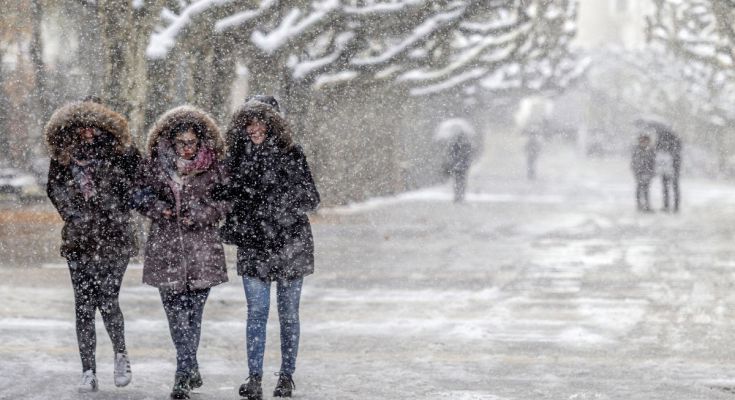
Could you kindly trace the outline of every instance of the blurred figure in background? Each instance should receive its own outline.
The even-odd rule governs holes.
[[[679,179],[681,163],[681,147],[682,149],[681,139],[675,134],[670,129],[661,129],[657,130],[657,137],[655,149],[658,156],[664,157],[666,160],[670,160],[670,168],[667,169],[668,174],[662,174],[663,204],[663,211],[667,212],[671,211],[669,194],[671,189],[673,204],[673,212],[678,212],[680,204],[680,194]]]
[[[655,151],[651,145],[651,141],[650,136],[646,133],[641,133],[638,138],[638,144],[632,148],[631,166],[636,182],[636,199],[638,211],[645,212],[650,212],[651,210],[649,199],[649,193],[650,183],[653,178],[654,174],[656,160],[655,159],[656,155]]]
[[[469,168],[475,155],[475,146],[473,143],[473,139],[476,134],[473,128],[466,120],[458,118],[454,118],[445,121],[440,124],[435,135],[435,140],[445,144],[446,148],[445,158],[443,164],[443,170],[445,174],[454,180],[454,202],[460,202],[464,201],[467,184],[467,177]]]
[[[533,181],[536,177],[536,163],[541,151],[541,138],[542,132],[536,127],[534,127],[525,131],[528,137],[525,147],[525,150],[527,162],[527,178]]]
[[[662,182],[664,206],[662,210],[668,213],[669,209],[668,191],[669,186],[674,180],[675,172],[673,156],[668,152],[657,149],[655,153],[656,175],[661,176]],[[676,187],[678,193],[678,184]],[[676,201],[677,205],[678,208],[678,201]],[[678,194],[676,196],[678,199]]]

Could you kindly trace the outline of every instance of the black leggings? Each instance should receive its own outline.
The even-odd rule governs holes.
[[[113,346],[113,350],[117,353],[126,351],[124,335],[124,319],[118,302],[118,298],[123,276],[127,267],[129,257],[120,257],[119,259],[97,260],[80,260],[68,261],[75,298],[76,324],[76,331],[83,371],[91,370],[96,372],[95,352],[96,346],[95,313],[98,308]]]
[[[188,289],[181,292],[170,291],[159,289],[164,309],[169,323],[170,333],[176,349],[177,357],[177,373],[189,374],[198,369],[197,353],[200,340],[203,311],[210,289]]]

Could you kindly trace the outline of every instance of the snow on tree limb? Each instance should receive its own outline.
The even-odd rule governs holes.
[[[723,126],[735,122],[735,107],[731,106],[731,100],[735,93],[735,72],[733,68],[735,61],[735,45],[734,20],[735,14],[732,0],[692,0],[685,2],[670,0],[661,0],[656,3],[655,13],[647,19],[648,25],[648,38],[657,51],[667,53],[675,59],[670,63],[677,71],[679,81],[683,75],[686,83],[680,83],[683,87],[697,118],[703,118],[713,124]],[[681,91],[677,100],[685,95]]]
[[[408,36],[397,44],[388,48],[380,54],[376,56],[363,57],[353,60],[352,64],[357,66],[368,65],[383,64],[409,49],[411,45],[423,40],[437,30],[446,24],[455,20],[462,15],[462,8],[454,11],[439,14],[423,22],[418,26],[414,28]]]
[[[449,79],[437,84],[423,87],[417,87],[410,90],[410,94],[414,96],[418,96],[439,93],[455,87],[471,79],[478,79],[487,74],[488,70],[485,68],[476,68],[462,74],[453,76]]]
[[[209,10],[213,7],[224,5],[233,2],[233,0],[199,0],[185,7],[183,11],[164,29],[151,35],[151,39],[146,50],[146,54],[149,59],[160,59],[165,58],[168,53],[175,45],[177,40],[177,36],[190,25],[197,16]],[[170,18],[170,14],[166,14]]]
[[[397,12],[403,11],[409,7],[421,6],[426,4],[426,0],[405,0],[407,1],[388,3],[380,3],[364,6],[345,6],[343,11],[347,14],[359,15],[378,14],[387,14],[389,13],[393,14]]]
[[[339,0],[325,0],[321,2],[314,4],[312,13],[300,20],[298,20],[302,12],[297,8],[292,9],[286,17],[282,21],[279,26],[268,33],[264,33],[259,30],[253,32],[251,39],[254,44],[267,53],[271,54],[276,51],[287,43],[293,38],[303,34],[306,30],[325,19],[329,13],[336,9],[339,5]]]
[[[269,65],[272,69],[284,71],[295,81],[315,87],[344,82],[350,79],[372,80],[407,86],[415,94],[432,94],[438,91],[471,86],[508,65],[528,65],[525,71],[517,74],[522,86],[526,83],[542,88],[548,80],[571,81],[562,75],[571,68],[558,68],[556,64],[569,61],[572,57],[568,49],[569,40],[576,32],[576,0],[564,0],[549,2],[542,0],[457,0],[442,2],[423,0],[373,0],[364,2],[332,0],[264,0],[260,1],[204,0],[187,2],[183,2],[178,12],[166,11],[161,14],[161,29],[152,35],[146,55],[152,59],[165,57],[187,30],[201,32],[202,28],[212,30],[214,40],[220,40],[217,35],[230,35],[243,64]],[[550,58],[546,64],[537,61],[544,58]],[[531,79],[534,73],[540,74],[539,79]],[[493,87],[486,84],[479,88]]]

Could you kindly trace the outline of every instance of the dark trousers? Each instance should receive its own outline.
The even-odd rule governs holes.
[[[637,209],[640,211],[646,211],[650,210],[649,193],[650,184],[650,180],[637,180],[636,193]]]
[[[675,176],[671,176],[663,175],[662,178],[663,198],[663,202],[664,210],[669,210],[670,208],[669,192],[670,194],[669,188],[671,187],[672,194],[673,198],[673,211],[676,212],[679,210],[680,198],[679,179]]]
[[[527,179],[532,180],[534,180],[536,176],[536,158],[534,157],[528,157],[527,162]]]
[[[204,307],[210,289],[199,289],[195,290],[191,289],[179,292],[159,290],[164,308],[168,321],[171,335],[177,354],[177,374],[182,373],[187,374],[198,368],[197,354],[201,332],[201,325]]]
[[[68,260],[68,264],[75,297],[76,331],[83,371],[92,370],[96,372],[95,354],[96,350],[96,337],[95,322],[96,310],[99,309],[106,329],[112,343],[114,352],[126,352],[124,333],[124,319],[118,301],[119,293],[122,281],[129,259],[128,257],[121,257],[117,259],[97,260],[92,258],[81,260]]]
[[[467,184],[467,169],[458,169],[451,172],[454,179],[454,201],[459,202],[463,201],[465,197],[466,188]]]

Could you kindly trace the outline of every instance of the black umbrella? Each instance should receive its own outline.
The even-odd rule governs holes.
[[[681,140],[674,132],[671,126],[657,119],[643,118],[639,118],[634,121],[634,125],[640,128],[645,128],[652,129],[656,134],[656,148],[659,150],[667,151],[676,157],[678,157],[681,151]]]
[[[670,125],[657,119],[649,118],[637,118],[633,123],[636,127],[641,128],[647,128],[651,129],[655,131],[657,135],[672,135],[676,136],[673,132],[673,130]]]

